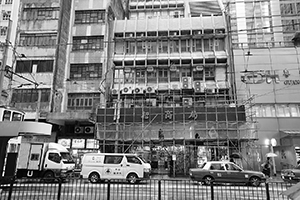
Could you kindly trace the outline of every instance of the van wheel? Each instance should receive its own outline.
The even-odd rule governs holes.
[[[50,171],[49,171],[45,172],[45,174],[43,176],[44,183],[45,182],[53,182],[54,180],[54,173]]]
[[[100,175],[96,172],[94,172],[90,174],[88,179],[90,179],[88,180],[92,183],[98,183],[100,180]]]
[[[127,181],[132,184],[136,183],[140,180],[138,180],[138,176],[134,173],[130,173],[127,177]]]

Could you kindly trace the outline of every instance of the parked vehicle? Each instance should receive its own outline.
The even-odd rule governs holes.
[[[91,183],[96,183],[101,180],[110,179],[126,179],[130,183],[135,183],[139,182],[144,179],[148,179],[150,176],[151,167],[149,163],[146,163],[143,159],[139,157],[134,154],[129,154],[107,153],[88,153],[83,156],[82,162],[82,166],[81,175],[84,178],[88,178]]]
[[[204,163],[202,167],[200,168],[194,168],[190,169],[190,175],[191,179],[200,182],[202,182],[207,185],[211,184],[212,181],[216,182],[237,183],[245,183],[250,184],[253,186],[259,186],[262,182],[266,180],[266,176],[261,172],[244,170],[234,163],[233,162],[225,161],[210,161],[205,163]]]
[[[300,166],[299,164],[296,168],[292,169],[284,169],[281,171],[281,175],[282,179],[286,182],[299,182],[300,180]]]
[[[72,157],[67,149],[61,145],[56,143],[21,143],[18,157],[17,168],[17,178],[27,177],[32,178],[42,178],[50,180],[56,177],[66,178],[72,174],[74,170],[75,164]]]

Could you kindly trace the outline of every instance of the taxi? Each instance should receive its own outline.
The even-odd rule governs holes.
[[[281,178],[286,182],[299,182],[300,180],[300,166],[299,164],[296,168],[292,169],[283,169],[281,172]]]
[[[258,187],[260,184],[266,180],[266,176],[261,172],[255,171],[244,170],[234,163],[233,162],[225,161],[210,161],[205,163],[204,163],[201,168],[191,168],[189,172],[190,178],[195,181],[201,182],[206,185],[210,185],[212,182],[235,183],[243,183],[250,184],[250,185]]]

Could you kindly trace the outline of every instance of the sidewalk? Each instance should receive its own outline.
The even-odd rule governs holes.
[[[191,180],[189,176],[179,177],[171,177],[167,175],[160,175],[154,174],[156,175],[151,175],[151,179],[162,180]],[[279,182],[284,182],[281,178],[280,176],[272,176],[274,177],[269,177],[271,178],[267,179],[267,182],[272,182],[277,183],[275,182],[281,183]]]

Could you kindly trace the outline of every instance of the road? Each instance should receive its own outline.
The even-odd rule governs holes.
[[[58,183],[48,183],[28,181],[23,182],[19,181],[14,185],[11,199],[15,200],[19,199],[26,200],[32,200],[36,199],[41,200],[54,200],[60,198],[60,200],[107,200],[109,195],[110,200],[141,200],[139,199],[152,200],[159,199],[159,194],[161,194],[161,200],[201,200],[212,199],[212,194],[215,200],[236,200],[234,199],[242,200],[244,199],[263,200],[267,199],[266,187],[264,183],[259,187],[254,187],[241,185],[223,184],[219,184],[213,187],[213,192],[211,192],[211,187],[201,185],[195,182],[179,180],[174,181],[166,180],[161,180],[161,190],[159,190],[158,180],[151,180],[142,182],[138,184],[129,184],[123,181],[115,182],[111,182],[110,186],[106,183],[92,184],[85,180],[72,180],[61,185],[61,191],[60,193]],[[271,200],[288,199],[280,194],[284,191],[291,185],[282,183],[269,183],[269,192]],[[2,188],[0,200],[7,200],[9,193],[9,185]]]

